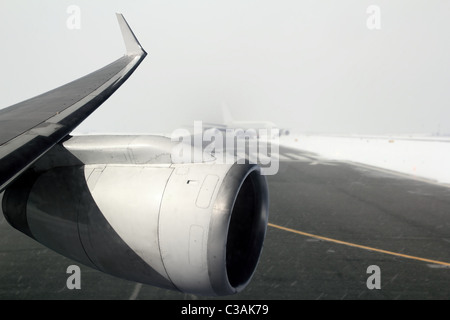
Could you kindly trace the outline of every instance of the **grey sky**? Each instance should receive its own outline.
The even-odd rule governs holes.
[[[114,60],[123,54],[124,48],[114,12],[122,12],[149,55],[131,78],[97,111],[80,126],[77,132],[169,132],[182,125],[190,125],[195,120],[221,122],[221,102],[226,102],[235,118],[242,120],[270,120],[282,126],[309,132],[358,133],[450,133],[450,43],[450,1],[364,0],[291,1],[237,0],[218,1],[152,0],[115,1],[109,0],[82,1],[44,0],[2,0],[0,4],[0,36],[2,43],[0,54],[2,65],[0,108],[19,102],[84,75]],[[71,4],[81,9],[81,30],[70,30],[65,24],[70,15],[66,11]],[[381,30],[369,30],[366,24],[370,14],[365,11],[371,4],[380,7]]]

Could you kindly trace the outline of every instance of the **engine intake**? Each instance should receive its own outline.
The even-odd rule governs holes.
[[[3,214],[11,225],[46,246],[74,260],[115,276],[160,287],[204,295],[230,295],[241,291],[249,282],[256,268],[262,248],[268,219],[268,192],[266,180],[260,173],[258,166],[253,164],[217,164],[213,163],[167,164],[76,164],[72,161],[71,165],[54,167],[41,172],[30,171],[15,182],[5,192],[2,203]]]

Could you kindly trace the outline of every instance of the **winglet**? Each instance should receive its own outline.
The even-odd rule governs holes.
[[[140,44],[130,27],[125,19],[122,14],[118,13],[116,13],[117,18],[120,26],[124,42],[126,47],[127,55],[145,55],[147,54]]]

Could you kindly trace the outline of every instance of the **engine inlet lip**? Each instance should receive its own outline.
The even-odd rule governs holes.
[[[243,290],[250,281],[256,268],[262,248],[268,221],[268,191],[267,182],[264,176],[260,172],[260,167],[255,164],[234,164],[226,175],[220,188],[214,204],[209,231],[209,235],[215,235],[208,238],[208,269],[211,285],[214,292],[218,295],[229,295],[237,293]],[[257,248],[256,259],[246,271],[246,276],[240,277],[237,281],[230,273],[227,262],[227,246],[231,220],[234,210],[235,204],[242,187],[247,179],[252,179],[251,182],[254,188],[254,193],[257,199],[257,209],[255,223],[258,230],[256,236]]]

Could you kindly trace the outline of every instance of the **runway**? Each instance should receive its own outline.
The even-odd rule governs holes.
[[[250,285],[241,293],[219,299],[248,300],[385,299],[450,299],[450,188],[398,174],[350,163],[330,161],[311,153],[284,148],[280,148],[279,156],[280,164],[278,174],[267,177],[270,194],[270,221],[262,255],[256,272]],[[162,289],[118,279],[81,265],[81,290],[69,290],[66,285],[68,266],[76,263],[53,252],[16,231],[1,216],[0,221],[0,299],[193,299],[212,299]],[[378,266],[380,289],[370,289],[367,284],[373,274],[367,270],[371,266]]]

